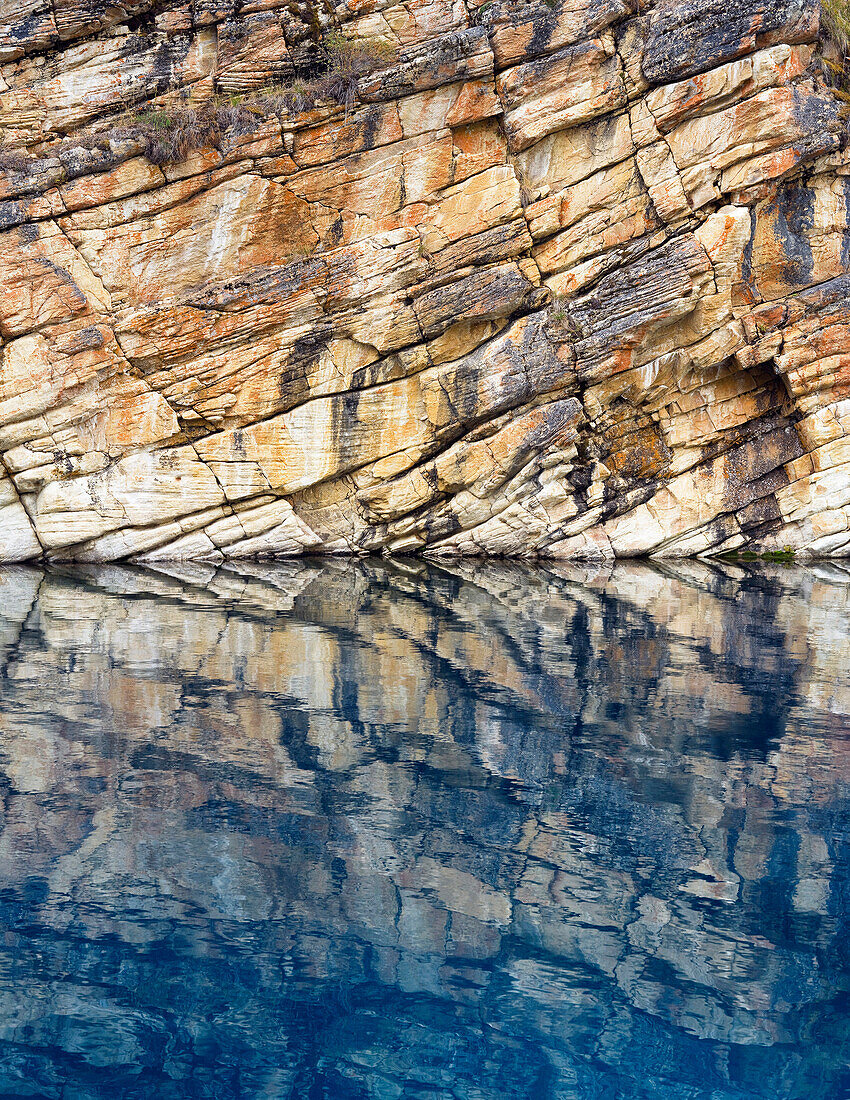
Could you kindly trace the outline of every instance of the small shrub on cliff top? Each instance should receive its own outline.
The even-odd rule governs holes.
[[[122,125],[112,129],[111,136],[115,138],[136,138],[144,142],[144,154],[152,163],[163,164],[183,161],[192,152],[203,147],[223,148],[227,135],[238,136],[256,128],[257,118],[253,113],[240,106],[220,106],[210,103],[194,108],[156,109],[144,107],[130,114]]]
[[[825,33],[845,55],[850,54],[850,0],[822,0],[821,13],[822,28]]]
[[[317,97],[317,90],[311,82],[297,80],[288,85],[268,85],[251,98],[263,113],[271,115],[296,114],[312,109],[315,105]]]
[[[821,0],[821,29],[822,47],[820,51],[820,59],[830,82],[840,98],[850,102],[850,0]]]
[[[284,113],[293,114],[312,109],[319,101],[328,100],[345,106],[347,112],[353,107],[359,78],[389,65],[394,59],[394,49],[380,38],[349,38],[337,31],[331,31],[323,40],[319,61],[323,71],[310,79],[298,79],[290,84],[267,87],[249,101],[266,113]]]
[[[353,105],[358,79],[392,62],[393,50],[385,40],[349,38],[334,30],[324,39],[323,50],[328,69],[319,79],[320,90],[329,98],[345,106],[348,111]]]
[[[163,164],[183,160],[194,150],[205,145],[219,146],[221,134],[213,113],[207,111],[182,108],[168,111],[147,108],[133,113],[124,126],[113,129],[112,136],[140,139],[144,142],[144,154],[153,164]]]
[[[197,108],[157,109],[148,106],[131,113],[124,126],[113,130],[113,135],[143,138],[145,156],[154,164],[181,162],[194,150],[204,147],[222,148],[227,140],[255,130],[263,118],[273,115],[295,114],[312,109],[319,100],[331,100],[345,106],[347,112],[354,104],[357,82],[360,77],[390,63],[394,56],[392,48],[382,40],[347,38],[338,32],[330,32],[323,41],[321,62],[325,70],[310,80],[298,80],[288,85],[270,86],[250,96],[230,96],[224,104],[218,96],[210,103]]]

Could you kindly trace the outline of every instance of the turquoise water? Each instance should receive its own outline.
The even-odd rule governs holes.
[[[850,816],[850,567],[669,565],[596,568],[305,562],[232,567],[5,569],[0,578],[0,1095],[82,1100],[95,1097],[488,1100],[591,1098],[837,1098],[850,1096]]]

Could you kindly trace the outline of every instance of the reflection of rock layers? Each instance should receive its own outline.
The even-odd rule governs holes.
[[[0,33],[0,126],[6,147],[0,161],[0,559],[234,558],[346,550],[572,557],[700,554],[743,547],[838,556],[850,554],[850,158],[843,104],[824,78],[817,0],[357,0],[351,3],[283,0],[4,0]],[[301,75],[315,65],[317,40],[330,28],[387,44],[393,61],[358,81],[355,102],[251,116],[244,103],[220,148],[197,149],[180,163],[151,164],[123,114],[138,105],[165,130],[192,107]]]
[[[339,1097],[665,1095],[833,1097],[850,1038],[836,1001],[846,968],[846,718],[850,705],[845,649],[850,574],[833,566],[804,574],[707,568],[530,571],[507,566],[437,570],[369,564],[317,566],[308,561],[289,567],[110,569],[41,574],[23,569],[2,574],[2,916],[8,933],[0,957],[4,1090],[17,1074],[53,1097],[66,1077],[86,1097],[98,1065],[150,1095],[266,1095]]]

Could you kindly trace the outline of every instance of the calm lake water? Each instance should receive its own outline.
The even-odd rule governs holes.
[[[82,1100],[96,1097],[447,1100],[840,1098],[850,1096],[850,567],[712,566],[693,563],[596,568],[303,562],[229,567],[5,569],[0,582],[0,1095]]]

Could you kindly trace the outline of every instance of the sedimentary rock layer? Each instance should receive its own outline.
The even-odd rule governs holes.
[[[328,551],[573,557],[695,554],[747,550],[842,556],[850,551],[850,174],[845,108],[819,71],[819,5],[813,0],[549,0],[484,2],[359,0],[322,8],[275,0],[126,0],[106,7],[88,0],[12,0],[0,18],[0,322],[0,559],[212,558]],[[348,103],[321,101],[232,127],[219,148],[198,148],[183,161],[154,165],[120,118],[131,107],[153,103],[162,114],[294,78],[314,64],[318,41],[330,29],[389,44],[392,56],[360,79]]]

